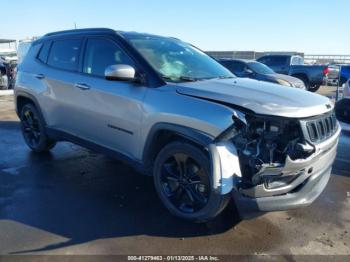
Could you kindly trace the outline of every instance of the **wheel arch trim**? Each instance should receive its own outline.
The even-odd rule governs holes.
[[[18,112],[18,99],[19,97],[23,97],[32,101],[34,105],[38,111],[41,117],[44,122],[45,125],[47,125],[43,113],[42,113],[40,105],[37,99],[32,95],[26,92],[19,91],[15,91],[15,100],[14,98],[15,104],[15,109],[18,117],[20,117],[20,112]]]
[[[143,163],[147,166],[151,163],[152,148],[157,138],[158,131],[164,131],[171,132],[176,135],[184,138],[196,144],[205,148],[208,152],[210,163],[210,167],[212,178],[212,185],[215,192],[222,195],[227,194],[236,188],[236,184],[238,183],[238,178],[242,176],[237,153],[235,146],[228,141],[224,142],[216,141],[216,139],[198,130],[189,127],[168,123],[158,123],[152,127],[146,141],[142,156]]]
[[[152,126],[146,140],[144,148],[142,152],[142,158],[143,162],[147,163],[150,159],[149,160],[149,155],[153,147],[159,133],[163,131],[172,133],[177,136],[179,136],[203,147],[206,148],[213,142],[215,138],[207,134],[195,129],[188,127],[176,124],[161,122],[163,123],[158,123]]]

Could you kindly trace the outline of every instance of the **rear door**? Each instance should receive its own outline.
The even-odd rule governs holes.
[[[72,97],[76,102],[76,106],[72,112],[72,122],[69,123],[71,130],[80,137],[84,139],[114,150],[122,152],[130,157],[134,157],[137,153],[142,113],[142,103],[147,87],[137,83],[124,81],[114,81],[106,80],[104,76],[105,69],[110,65],[121,64],[125,64],[130,65],[136,68],[135,63],[114,40],[109,38],[108,37],[90,37],[85,40],[85,47],[79,77],[75,82],[73,87]]]
[[[80,117],[76,114],[79,110],[79,101],[74,97],[75,89],[74,85],[78,80],[78,74],[80,55],[83,39],[78,37],[72,38],[53,40],[45,44],[39,54],[38,60],[43,53],[49,52],[45,61],[41,61],[48,65],[35,76],[45,82],[46,90],[41,94],[46,98],[42,100],[48,120],[49,127],[70,133],[74,133],[72,126],[75,120]]]

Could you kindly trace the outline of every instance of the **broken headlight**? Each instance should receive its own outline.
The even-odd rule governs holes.
[[[255,185],[263,182],[261,177],[275,177],[281,175],[287,156],[293,160],[307,157],[313,153],[314,148],[308,145],[304,139],[298,119],[292,119],[268,116],[246,115],[246,123],[245,125],[235,129],[235,135],[231,138],[236,147],[239,156],[240,164],[243,176],[243,183],[247,183],[247,186]]]

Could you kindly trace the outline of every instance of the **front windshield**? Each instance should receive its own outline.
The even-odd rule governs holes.
[[[275,73],[272,69],[265,65],[261,63],[257,62],[249,62],[248,65],[253,71],[259,74],[273,74]]]
[[[147,61],[166,81],[180,82],[185,81],[193,81],[216,78],[231,78],[235,76],[224,67],[203,52],[188,44],[176,39],[155,36],[141,35],[124,35],[131,44]]]

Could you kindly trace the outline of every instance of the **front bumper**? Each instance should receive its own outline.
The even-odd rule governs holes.
[[[244,189],[240,187],[240,180],[241,176],[237,152],[232,144],[218,144],[210,150],[212,154],[214,181],[215,189],[222,194],[231,193],[238,210],[242,218],[246,218],[255,217],[257,213],[273,211],[278,211],[308,206],[320,195],[326,186],[330,177],[332,165],[336,156],[338,141],[341,130],[338,125],[336,132],[326,140],[320,143],[315,145],[315,153],[306,159],[301,159],[293,161],[288,158],[283,170],[284,174],[295,174],[295,179],[289,184],[285,186],[273,189],[266,188],[264,184],[260,184],[253,187]]]
[[[270,195],[258,194],[258,197],[249,196],[240,190],[233,190],[231,193],[242,218],[248,218],[256,215],[256,213],[275,211],[279,211],[304,207],[309,205],[322,193],[328,182],[331,174],[332,166],[336,156],[337,147],[340,128],[338,130],[334,136],[318,148],[319,152],[318,154],[307,160],[302,165],[298,166],[304,170],[312,170],[312,172],[308,174],[307,172],[294,181],[284,190],[275,195]],[[259,188],[259,193],[261,193],[261,188]]]
[[[317,174],[315,174],[310,177],[296,190],[289,193],[283,195],[266,197],[257,198],[253,198],[247,197],[243,195],[237,191],[233,191],[232,195],[236,205],[242,218],[249,218],[256,215],[258,213],[274,211],[280,211],[304,207],[309,205],[322,193],[328,182],[331,174],[331,165],[327,169]]]

